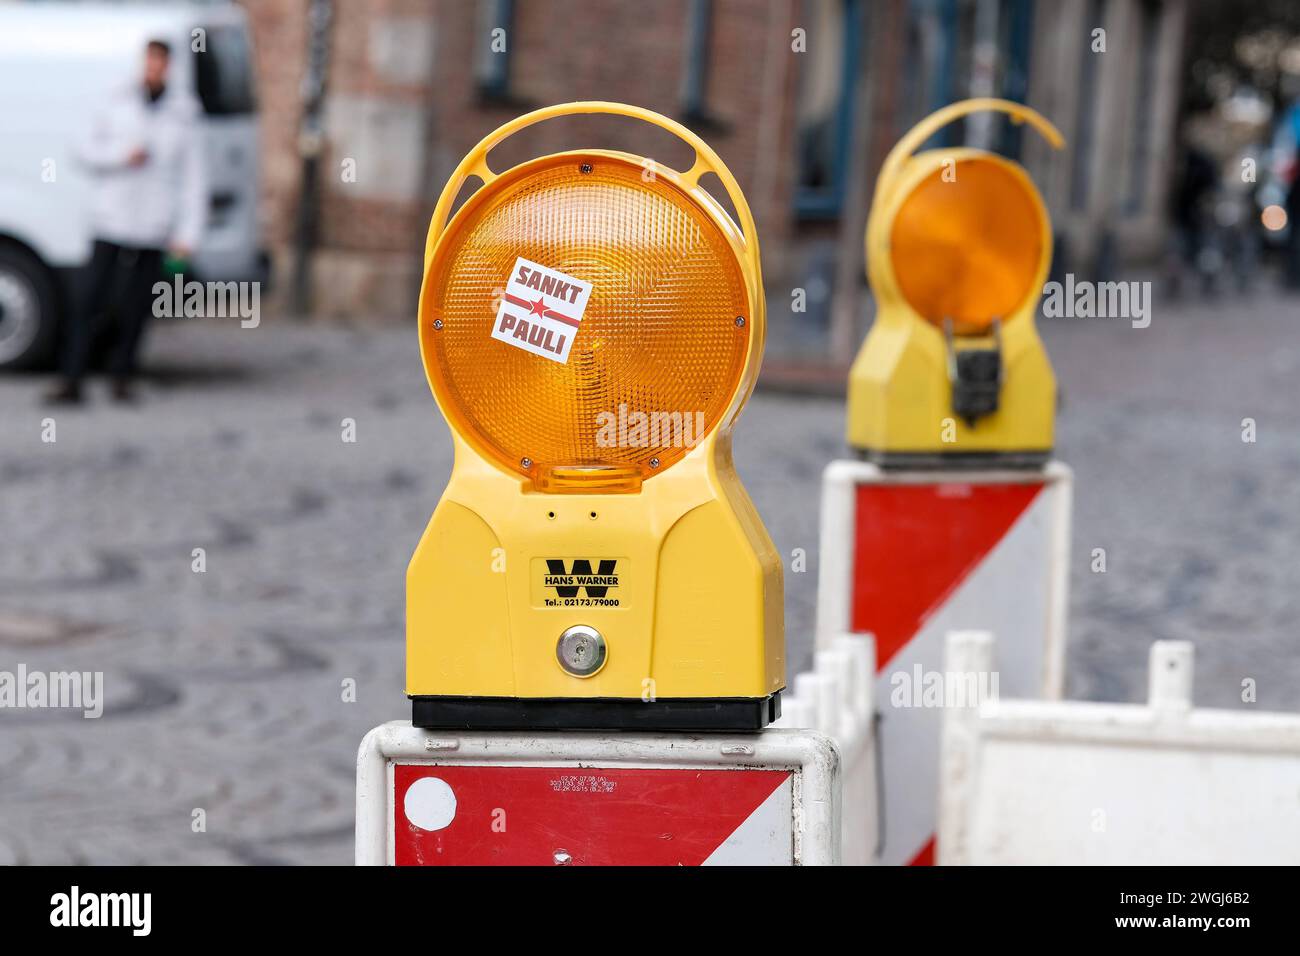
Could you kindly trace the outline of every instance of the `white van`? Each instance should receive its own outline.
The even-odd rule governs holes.
[[[192,87],[203,109],[202,131],[210,197],[207,229],[194,254],[193,270],[204,280],[262,279],[267,266],[258,235],[258,135],[249,34],[245,11],[231,4],[0,3],[0,369],[39,366],[49,362],[71,301],[75,270],[87,262],[91,248],[87,172],[77,160],[77,148],[97,106],[110,91],[141,76],[146,41],[157,37],[172,47],[169,83]]]

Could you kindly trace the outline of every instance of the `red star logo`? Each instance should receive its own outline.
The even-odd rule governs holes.
[[[546,307],[544,300],[540,298],[530,303],[530,315],[535,314],[541,317],[545,317]]]

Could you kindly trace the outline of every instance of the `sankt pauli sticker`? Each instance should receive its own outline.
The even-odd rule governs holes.
[[[492,330],[492,338],[562,364],[566,363],[592,289],[591,284],[519,256],[515,263],[500,303]]]

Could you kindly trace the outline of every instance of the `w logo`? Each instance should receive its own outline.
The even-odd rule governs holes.
[[[564,559],[546,559],[548,574],[545,581],[547,586],[554,587],[558,598],[575,598],[582,589],[588,598],[605,598],[610,587],[618,587],[616,569],[617,559],[599,559],[596,572],[592,570],[591,561],[584,559],[573,559],[571,569],[566,569]]]

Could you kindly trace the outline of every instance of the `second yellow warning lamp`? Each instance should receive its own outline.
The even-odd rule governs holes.
[[[877,318],[850,372],[847,442],[866,456],[887,466],[973,465],[1036,466],[1046,461],[1052,450],[1056,395],[1055,378],[1035,326],[1035,314],[1052,256],[1052,229],[1042,200],[1023,167],[999,155],[975,148],[917,149],[942,127],[972,112],[990,110],[1008,113],[1014,122],[1027,122],[1058,149],[1064,144],[1059,132],[1038,113],[1020,104],[994,99],[975,99],[947,106],[926,118],[901,139],[886,158],[878,178],[866,232],[867,270],[877,304]]]
[[[410,563],[407,584],[407,686],[416,725],[429,728],[616,728],[752,731],[775,719],[784,678],[782,574],[778,556],[731,463],[731,427],[753,387],[764,343],[765,309],[753,219],[739,187],[716,153],[684,127],[653,112],[616,103],[586,102],[544,109],[520,117],[490,134],[460,163],[443,192],[430,224],[419,313],[421,351],[429,382],[452,432],[455,460],[450,480]],[[621,151],[584,149],[543,156],[497,174],[488,167],[488,151],[525,127],[560,116],[594,113],[634,118],[674,134],[695,150],[695,163],[683,173]],[[706,173],[716,173],[736,212],[736,222],[699,182]],[[482,182],[452,217],[452,204],[471,177]]]

